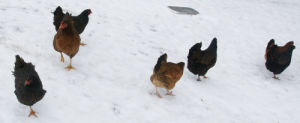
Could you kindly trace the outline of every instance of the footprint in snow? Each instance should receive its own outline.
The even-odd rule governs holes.
[[[18,25],[16,28],[15,26],[15,31],[18,32],[23,32],[23,31]]]
[[[113,104],[113,108],[112,108],[115,114],[120,114],[120,108],[118,104]]]
[[[155,92],[152,91],[148,93],[151,95],[156,95]]]

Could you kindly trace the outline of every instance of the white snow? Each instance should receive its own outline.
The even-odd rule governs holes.
[[[172,0],[90,0],[86,1],[72,0],[0,0],[0,62],[1,85],[0,90],[0,123],[140,123],[294,123],[300,123],[300,69],[300,42],[300,0]],[[216,66],[208,71],[208,79],[204,79],[200,82],[195,81],[197,77],[190,73],[185,67],[184,74],[173,90],[174,96],[165,96],[166,91],[161,88],[162,100],[154,96],[155,89],[150,80],[153,68],[159,56],[163,53],[168,53],[168,61],[177,62],[186,62],[189,48],[196,43],[202,41],[204,48],[208,46],[213,37],[218,37],[218,57]],[[81,36],[82,41],[88,45],[80,47],[79,53],[73,58],[73,64],[76,70],[70,72],[63,68],[69,63],[69,58],[65,55],[65,63],[61,63],[59,53],[55,51],[52,44],[55,33],[52,13],[58,5],[75,15],[88,8],[92,9],[89,23]],[[19,103],[14,94],[14,78],[12,74],[16,53],[26,60],[34,64],[47,92],[43,100],[35,104],[32,108],[37,112],[38,118],[32,117],[28,118],[29,108]],[[267,43],[272,37],[280,46],[293,39],[296,45],[290,66],[279,76],[281,80],[274,80],[271,73],[265,67],[264,53]],[[191,7],[199,11],[199,15],[193,16],[177,14],[166,6],[178,6]]]

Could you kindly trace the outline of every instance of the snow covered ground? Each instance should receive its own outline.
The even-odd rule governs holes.
[[[0,0],[0,62],[0,83],[0,123],[131,123],[268,123],[300,123],[300,116],[300,63],[300,42],[300,0],[157,0],[90,0],[86,1],[72,0],[52,0],[48,1],[40,0]],[[177,96],[164,96],[161,100],[154,95],[155,89],[149,79],[158,57],[163,53],[167,53],[169,62],[186,62],[189,48],[196,43],[202,41],[205,48],[214,37],[218,37],[218,58],[216,66],[208,72],[208,79],[197,82],[196,77],[185,68],[183,76],[172,92]],[[88,45],[80,47],[79,53],[73,58],[73,64],[76,70],[70,72],[64,69],[70,60],[65,56],[67,62],[61,64],[59,53],[55,51],[52,44],[55,33],[52,12],[59,4],[63,9],[77,15],[83,10],[89,8],[93,11],[86,29],[81,35],[81,40]],[[47,92],[43,100],[34,105],[33,109],[37,112],[38,118],[32,117],[28,118],[29,108],[19,103],[14,94],[14,78],[12,74],[16,54],[20,54],[25,60],[34,63]],[[280,45],[284,45],[287,41],[294,40],[296,45],[290,66],[279,76],[281,80],[274,80],[271,73],[264,66],[264,53],[267,42],[272,38]],[[177,14],[168,8],[169,5],[191,7],[199,11],[199,15],[193,16]],[[161,94],[167,93],[164,89],[160,89]]]

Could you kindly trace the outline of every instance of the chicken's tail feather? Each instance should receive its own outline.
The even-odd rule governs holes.
[[[200,50],[201,50],[202,44],[202,42],[198,43],[197,43],[191,47],[189,51],[188,58],[192,56],[195,51]]]
[[[183,70],[185,65],[185,63],[184,62],[180,62],[177,64],[181,69],[182,70]]]
[[[266,61],[267,59],[267,57],[269,56],[267,56],[272,46],[273,47],[275,45],[275,41],[276,40],[272,39],[268,42],[267,48],[266,46],[265,57],[264,55],[265,59]]]
[[[59,5],[54,12],[55,13],[62,13],[63,11],[61,7]]]
[[[16,58],[15,67],[23,67],[25,63],[25,61],[18,55],[16,55]]]
[[[216,53],[217,45],[217,38],[214,38],[211,42],[209,46],[206,50],[213,53]]]
[[[157,72],[159,70],[162,63],[163,62],[167,62],[167,54],[165,53],[159,57],[156,65],[155,66],[154,71]]]
[[[213,38],[213,39],[209,47],[215,47],[216,49],[217,45],[217,38]]]
[[[268,42],[267,48],[268,50],[271,46],[275,45],[275,41],[276,40],[272,39]]]

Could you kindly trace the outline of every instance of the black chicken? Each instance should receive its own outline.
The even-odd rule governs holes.
[[[37,117],[31,106],[35,104],[37,102],[41,100],[44,96],[46,92],[47,91],[43,89],[43,86],[38,74],[35,70],[35,68],[33,64],[31,63],[27,63],[18,55],[16,55],[16,59],[15,66],[13,74],[15,77],[15,90],[14,92],[19,102],[25,105],[30,106],[30,114],[27,116],[29,117],[32,115],[36,117]]]
[[[208,78],[205,75],[209,69],[213,67],[215,65],[217,58],[217,40],[218,39],[214,38],[209,46],[206,50],[201,51],[202,42],[198,43],[197,42],[194,46],[193,45],[189,51],[188,58],[188,66],[189,71],[196,75],[198,75],[198,77],[197,81],[200,81],[200,76],[204,76],[204,78]]]
[[[276,75],[282,73],[290,64],[293,51],[295,48],[294,43],[295,42],[291,41],[287,43],[283,46],[280,46],[276,45],[274,39],[271,39],[268,44],[267,46],[265,55],[266,61],[265,65],[268,70],[272,72],[273,72],[274,77],[272,78],[280,80],[279,79]]]
[[[72,18],[74,22],[74,26],[76,30],[79,33],[77,34],[81,34],[84,30],[89,21],[89,17],[88,16],[93,12],[89,9],[86,9],[77,16],[72,16]],[[62,8],[59,5],[53,13],[54,15],[54,21],[53,23],[57,32],[58,28],[59,29],[60,24],[63,19],[63,18],[65,15],[63,12]],[[81,43],[81,45],[86,45],[83,43]]]

